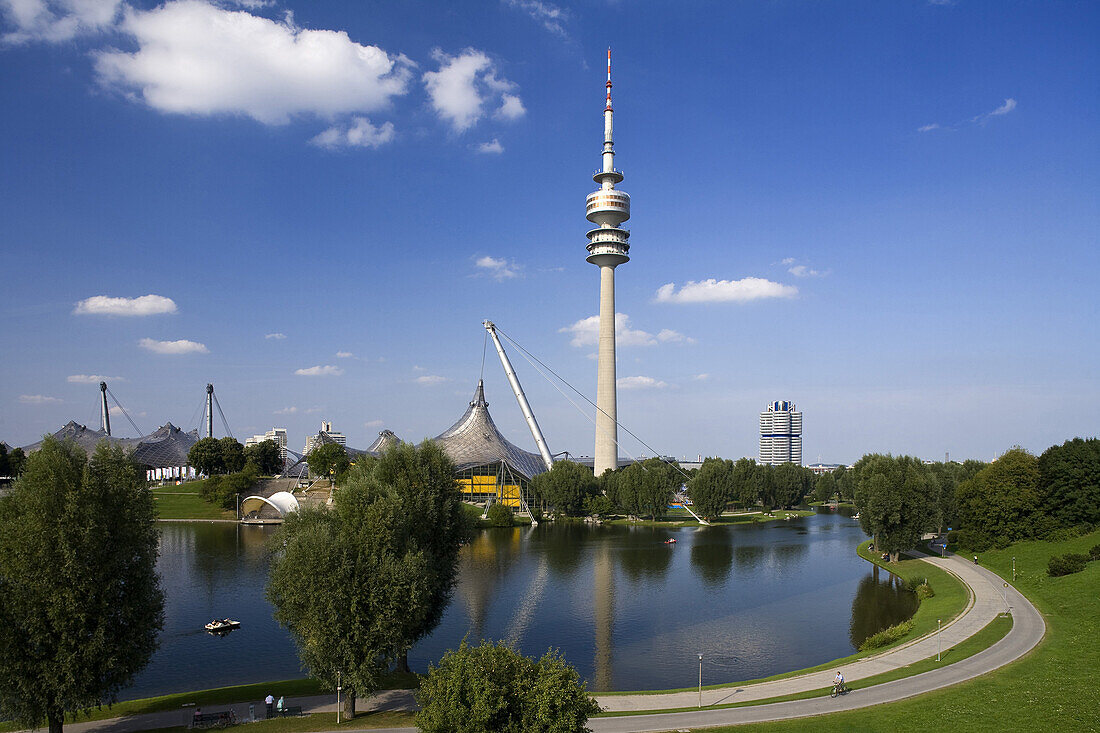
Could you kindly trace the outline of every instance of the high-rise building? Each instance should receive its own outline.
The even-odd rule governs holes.
[[[614,168],[614,162],[611,90],[611,54],[609,48],[607,60],[606,103],[604,111],[604,138],[601,169],[592,176],[600,188],[586,197],[586,216],[596,227],[588,232],[587,261],[600,267],[600,296],[596,427],[594,461],[594,475],[599,476],[608,468],[615,469],[618,465],[615,318],[616,314],[614,273],[617,266],[629,260],[629,231],[618,226],[630,218],[630,195],[613,187],[624,179],[623,174]]]
[[[759,459],[760,463],[774,465],[785,463],[795,463],[801,465],[802,459],[802,413],[797,411],[793,402],[785,401],[776,401],[768,405],[764,412],[760,413],[759,426],[760,430]]]
[[[262,434],[258,434],[246,439],[244,446],[246,447],[257,444],[267,440],[273,441],[279,448],[281,459],[285,465],[286,460],[288,439],[286,428],[273,428]]]
[[[305,446],[304,453],[309,453],[315,445],[325,442],[321,438],[322,433],[333,442],[346,446],[347,440],[346,436],[342,433],[333,431],[331,421],[322,421],[321,426],[321,430],[317,435],[311,436],[307,436]]]

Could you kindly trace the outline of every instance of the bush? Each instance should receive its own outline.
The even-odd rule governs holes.
[[[903,638],[911,632],[912,628],[912,621],[910,620],[886,628],[869,637],[860,644],[859,651],[865,651],[882,647],[893,643]]]
[[[958,544],[960,532],[957,530],[952,530],[947,533],[946,539],[948,544],[953,545]]]
[[[1100,560],[1100,543],[1090,548],[1089,553],[1089,560]]]
[[[219,476],[212,476],[202,481],[201,495],[204,500],[226,510],[234,510],[239,494],[242,499],[251,489],[257,478],[258,470],[254,464],[247,464],[243,470],[238,472]]]
[[[926,581],[924,583],[918,586],[915,592],[919,601],[929,598],[934,597],[935,593],[931,586]]]
[[[1071,574],[1083,571],[1089,558],[1084,554],[1068,553],[1061,556],[1054,556],[1049,559],[1048,564],[1048,575],[1055,577]]]
[[[510,527],[514,525],[512,509],[499,501],[489,507],[486,517],[490,526],[497,527]]]

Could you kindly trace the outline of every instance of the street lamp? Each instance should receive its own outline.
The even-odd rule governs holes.
[[[1015,556],[1012,557],[1013,569],[1013,582],[1017,581],[1016,580],[1016,560]]]
[[[340,699],[342,687],[341,684],[341,674],[338,670],[337,702],[336,708],[337,716],[337,723],[339,726],[340,722],[341,704]]]
[[[942,619],[937,619],[937,662],[941,662],[941,654],[942,642],[939,635],[940,632]]]
[[[1005,608],[1005,615],[1007,616],[1009,613],[1009,607],[1007,599],[1007,590],[1009,585],[1006,581],[1003,585],[1004,600]]]
[[[703,655],[698,653],[699,665],[699,706],[701,709],[702,705],[701,691],[702,685],[702,663]]]

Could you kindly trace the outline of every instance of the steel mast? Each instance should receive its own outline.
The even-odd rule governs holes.
[[[494,342],[494,344],[501,362],[521,410],[531,432],[547,470],[551,470],[553,465],[553,459],[543,435],[508,357],[496,332],[496,328],[493,322],[487,320],[482,323]]]

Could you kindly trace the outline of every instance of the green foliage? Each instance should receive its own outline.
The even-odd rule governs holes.
[[[1043,509],[1061,526],[1070,526],[1082,523],[1100,524],[1100,439],[1094,438],[1087,439],[1075,438],[1060,445],[1048,448],[1038,459],[1039,487]]]
[[[894,643],[909,634],[912,629],[913,622],[910,620],[886,628],[867,638],[859,647],[860,652],[882,647]]]
[[[244,448],[245,462],[254,464],[261,475],[275,475],[281,473],[283,469],[283,462],[279,446],[272,440],[265,440]]]
[[[759,501],[759,491],[755,480],[757,475],[757,465],[754,459],[747,458],[741,458],[734,463],[731,479],[732,480],[733,500],[744,506],[749,507],[755,506]]]
[[[1089,557],[1083,554],[1073,553],[1069,553],[1062,555],[1052,556],[1048,562],[1047,574],[1053,577],[1063,576],[1080,572],[1084,570],[1089,559]]]
[[[829,501],[838,491],[836,479],[831,472],[821,474],[816,478],[814,493],[816,501],[824,502]]]
[[[1000,544],[1041,536],[1050,528],[1049,520],[1043,515],[1038,487],[1039,472],[1036,458],[1021,448],[1013,448],[985,467],[970,479],[960,483],[956,493],[960,522],[966,531],[960,542],[972,549],[981,550],[997,544],[999,538],[1004,538]]]
[[[353,716],[355,695],[366,696],[378,689],[391,661],[405,650],[407,624],[422,622],[427,614],[431,590],[425,580],[432,562],[425,551],[411,548],[404,543],[403,530],[406,524],[402,504],[393,491],[376,484],[349,485],[335,494],[332,509],[304,509],[288,516],[272,541],[276,551],[269,572],[267,596],[274,608],[274,618],[288,629],[296,642],[301,660],[311,676],[334,688],[339,678],[345,690],[345,710]]]
[[[603,519],[613,516],[617,513],[618,508],[615,504],[609,497],[599,493],[597,493],[586,498],[585,503],[585,512],[587,516],[594,516]]]
[[[420,707],[415,724],[426,733],[483,733],[488,730],[512,733],[580,733],[585,731],[588,718],[600,711],[598,705],[588,694],[576,670],[555,651],[549,651],[537,662],[520,654],[506,644],[485,642],[473,648],[463,641],[458,650],[448,651],[422,682],[417,698]]]
[[[928,598],[934,597],[935,593],[931,585],[926,582],[919,584],[915,589],[918,601],[922,601]]]
[[[688,492],[697,513],[707,520],[717,520],[735,497],[734,484],[734,461],[708,457],[688,484]]]
[[[1089,550],[1089,560],[1100,560],[1100,543],[1092,546]]]
[[[846,466],[840,466],[832,473],[837,485],[837,490],[842,500],[850,502],[854,500],[855,493],[854,492],[855,488],[851,472]]]
[[[258,470],[254,463],[246,463],[241,471],[228,474],[211,476],[201,482],[200,494],[205,501],[226,510],[235,510],[238,498],[243,498],[249,494],[258,477]]]
[[[188,464],[193,467],[200,473],[210,476],[224,472],[224,463],[220,444],[216,439],[207,437],[199,440],[190,448],[188,455]]]
[[[242,444],[237,441],[233,438],[228,436],[223,438],[218,441],[221,452],[223,470],[228,473],[234,473],[240,471],[244,466],[246,461]]]
[[[47,437],[39,450],[28,458],[24,471],[8,496],[0,500],[0,714],[31,726],[48,720],[52,730],[60,730],[65,713],[112,703],[149,660],[156,647],[156,637],[163,623],[163,597],[156,572],[158,542],[153,501],[145,487],[144,472],[118,447],[101,442],[89,460],[78,446]]]
[[[334,480],[346,472],[350,465],[350,460],[344,447],[336,442],[324,444],[316,447],[306,455],[307,464],[312,475],[328,477]],[[364,466],[365,471],[368,466]]]
[[[496,502],[491,505],[487,511],[486,518],[491,527],[512,527],[514,523],[514,519],[512,509],[500,502]]]
[[[924,532],[938,527],[940,519],[938,486],[930,471],[919,459],[913,457],[870,454],[860,459],[850,472],[855,489],[855,502],[859,511],[861,528],[875,540],[875,547],[896,557],[897,553],[915,546]]]
[[[6,477],[17,478],[22,472],[25,464],[26,458],[22,448],[16,447],[9,450],[8,446],[0,441],[0,477]]]
[[[654,519],[664,514],[679,482],[679,474],[673,466],[658,458],[652,458],[639,463],[635,463],[617,472],[618,476],[614,483],[614,495],[609,494],[613,501],[632,515],[640,516],[647,515]]]
[[[584,512],[586,499],[599,492],[599,483],[589,468],[571,461],[561,460],[555,462],[551,470],[535,476],[531,481],[531,491],[554,508],[560,513],[572,516],[581,516]]]

